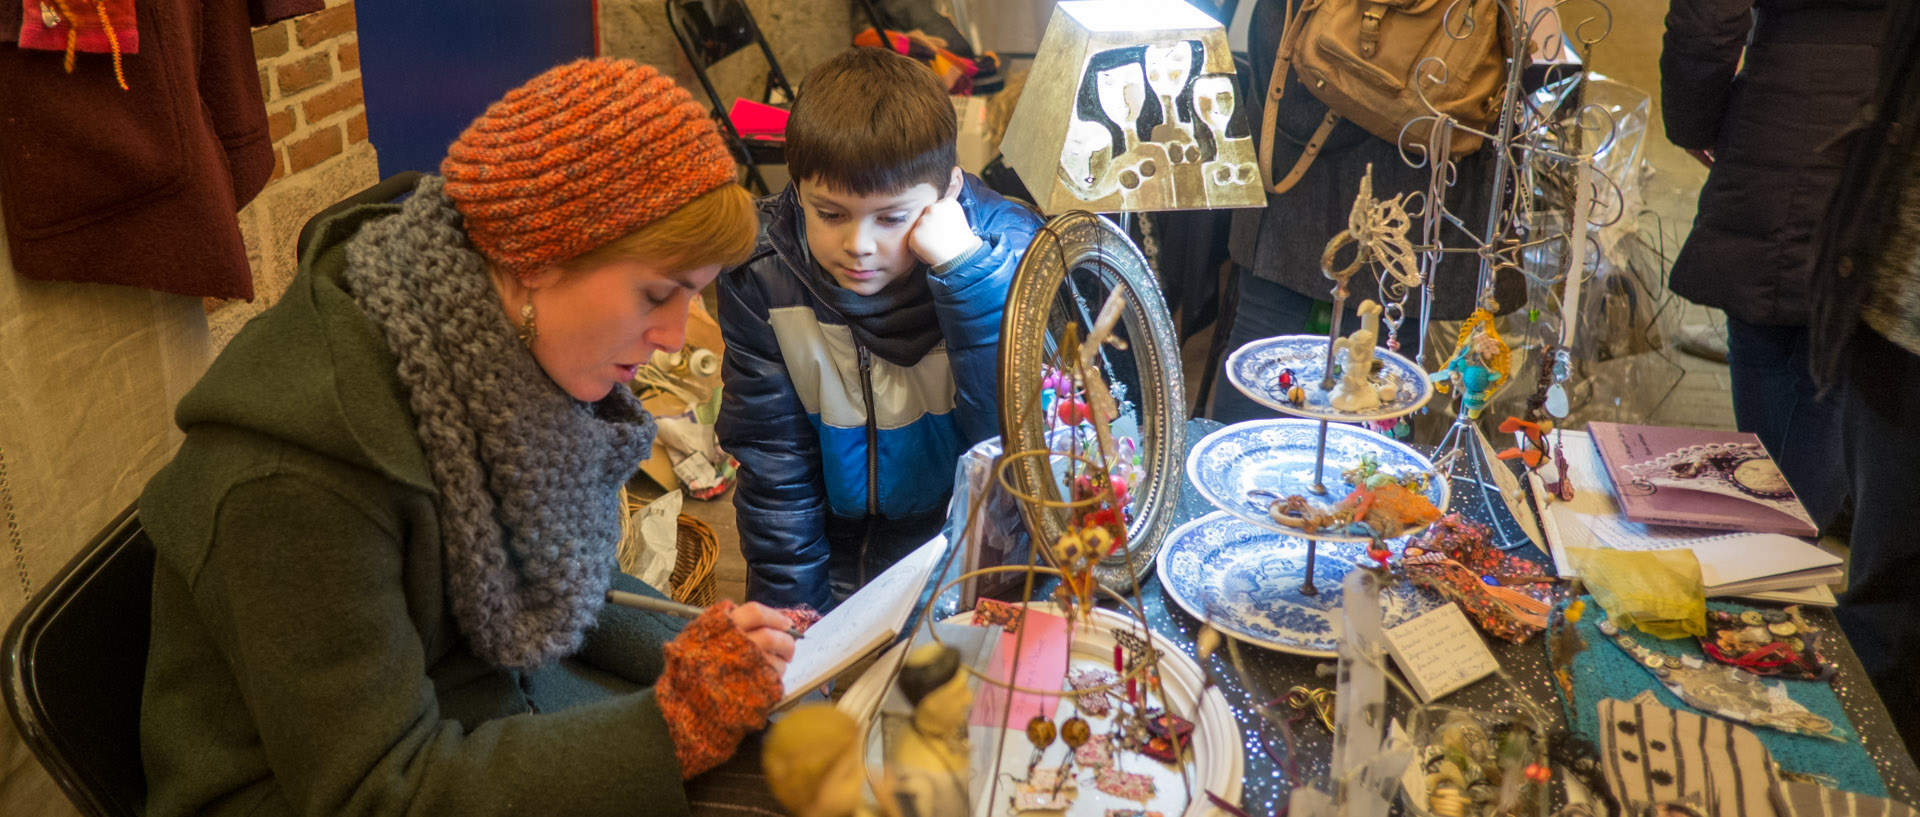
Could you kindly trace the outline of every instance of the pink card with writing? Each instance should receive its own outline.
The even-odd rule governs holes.
[[[1017,633],[1002,633],[1000,645],[987,671],[987,677],[1029,689],[1061,690],[1068,666],[1071,640],[1069,621],[1061,617],[1027,609]],[[998,727],[1004,723],[1011,729],[1020,730],[1036,715],[1051,718],[1062,698],[1014,692],[1009,703],[1009,690],[983,682],[980,687],[970,722],[975,725]],[[1011,714],[1003,712],[1010,704]]]

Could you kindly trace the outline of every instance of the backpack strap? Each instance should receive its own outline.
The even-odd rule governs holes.
[[[1304,0],[1297,11],[1289,4],[1267,89],[1258,154],[1259,166],[1264,178],[1272,172],[1273,147],[1276,140],[1278,103],[1283,98],[1286,78],[1305,17],[1317,9],[1323,0]],[[1311,165],[1340,117],[1330,109],[1309,140],[1293,167],[1285,177],[1269,185],[1267,190],[1276,194],[1285,193],[1297,183]]]
[[[1339,115],[1329,110],[1304,147],[1301,154],[1287,175],[1269,187],[1270,191],[1277,194],[1286,192],[1298,183],[1315,159],[1335,126],[1342,119]],[[1271,149],[1263,149],[1263,167],[1271,161]],[[1268,137],[1272,136],[1274,132],[1268,131]]]
[[[1362,57],[1370,60],[1375,56],[1378,50],[1380,31],[1387,8],[1384,2],[1365,2],[1363,7],[1360,25],[1359,49]]]

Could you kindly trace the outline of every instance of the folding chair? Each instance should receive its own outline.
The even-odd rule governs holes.
[[[6,703],[20,735],[68,798],[88,817],[132,817],[142,812],[147,792],[139,745],[139,718],[148,649],[155,553],[132,506],[106,527],[53,581],[38,592],[11,625],[4,640]]]
[[[767,79],[759,100],[766,104],[783,106],[791,104],[794,94],[770,47],[745,4],[739,0],[668,0],[666,7],[668,22],[681,49],[712,104],[712,113],[737,160],[745,166],[748,186],[763,196],[771,191],[757,169],[761,164],[784,164],[784,136],[763,136],[745,137],[734,127],[722,98],[711,81],[708,71],[716,63],[752,45],[757,45],[767,64]]]

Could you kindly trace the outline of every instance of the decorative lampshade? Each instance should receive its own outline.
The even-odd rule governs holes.
[[[1215,19],[1181,0],[1068,0],[1057,3],[1000,148],[1045,213],[1073,211],[1129,212],[1264,206],[1265,199],[1248,117],[1242,104],[1225,30]]]

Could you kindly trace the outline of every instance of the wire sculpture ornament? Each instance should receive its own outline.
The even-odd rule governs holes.
[[[1514,381],[1530,349],[1542,370],[1531,405],[1555,407],[1554,419],[1567,416],[1566,383],[1572,372],[1564,351],[1572,348],[1577,334],[1580,296],[1589,274],[1588,258],[1600,254],[1592,229],[1611,225],[1625,214],[1625,198],[1619,184],[1596,166],[1593,157],[1609,148],[1619,133],[1608,109],[1588,102],[1566,110],[1565,101],[1576,98],[1589,75],[1581,68],[1537,93],[1523,93],[1522,75],[1537,34],[1547,27],[1562,28],[1563,36],[1548,39],[1539,56],[1556,62],[1574,47],[1581,65],[1612,28],[1611,10],[1596,0],[1561,0],[1524,16],[1515,3],[1498,3],[1501,20],[1478,20],[1470,3],[1455,0],[1447,11],[1446,36],[1463,40],[1479,25],[1507,25],[1511,50],[1498,116],[1491,131],[1478,130],[1447,115],[1428,102],[1427,91],[1447,82],[1452,72],[1442,59],[1427,57],[1416,68],[1415,94],[1430,113],[1406,123],[1399,141],[1401,159],[1411,167],[1429,170],[1427,189],[1397,198],[1419,222],[1419,241],[1408,246],[1419,258],[1419,285],[1403,287],[1399,269],[1381,264],[1380,279],[1389,349],[1395,347],[1410,293],[1419,292],[1416,359],[1424,359],[1437,267],[1446,254],[1471,254],[1479,260],[1475,291],[1476,317],[1462,330],[1441,376],[1456,382],[1465,374],[1485,387],[1460,387],[1455,420],[1433,455],[1445,472],[1479,488],[1479,500],[1491,511],[1499,491],[1477,419],[1494,395]],[[1448,209],[1446,192],[1460,180],[1451,145],[1456,133],[1484,139],[1495,155],[1488,210],[1477,230],[1464,215]],[[1492,329],[1491,317],[1501,312],[1494,284],[1501,274],[1520,274],[1527,280],[1527,325],[1523,337],[1501,339]],[[1594,11],[1569,29],[1560,25],[1562,11],[1582,4]],[[1524,534],[1498,531],[1504,548],[1526,543]],[[1531,258],[1557,255],[1558,265],[1528,263]],[[1502,347],[1497,355],[1482,355],[1471,346]]]

